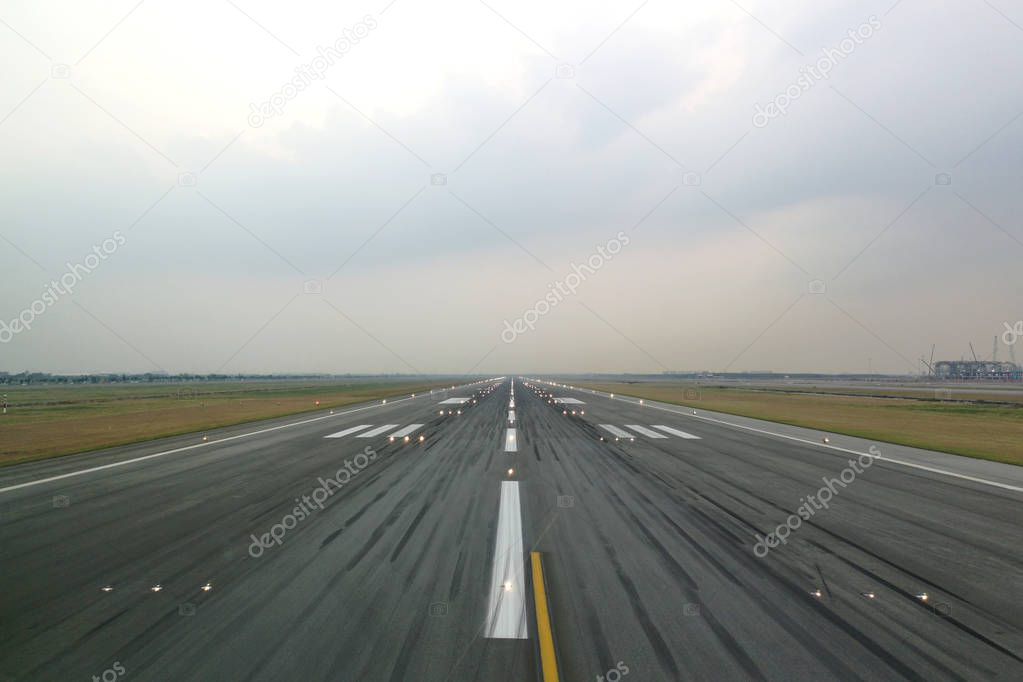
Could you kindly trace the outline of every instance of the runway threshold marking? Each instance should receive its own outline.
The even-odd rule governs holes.
[[[537,634],[540,650],[543,682],[559,682],[559,675],[556,651],[554,644],[548,597],[546,589],[545,579],[541,552],[533,551],[530,555],[531,560],[533,589],[537,624]]]
[[[389,437],[400,438],[411,434],[423,426],[425,424],[411,424],[395,432],[390,434]]]
[[[497,639],[524,639],[528,638],[526,623],[524,561],[519,484],[514,481],[503,481],[501,485],[498,522],[492,571],[491,586],[486,625],[486,637]]]
[[[365,424],[356,426],[334,433],[325,436],[325,438],[340,438],[357,432],[371,427],[372,425]]]
[[[507,428],[504,447],[504,452],[517,452],[517,434],[515,428]]]
[[[630,429],[650,438],[659,439],[667,438],[667,436],[640,425],[626,424],[625,426]],[[674,435],[682,435],[680,431]]]
[[[653,428],[659,429],[676,436],[687,439],[700,439],[700,437],[692,434],[663,425],[653,425]]]
[[[877,460],[986,485],[999,488],[1023,493],[1023,486],[1016,486],[974,476],[953,472],[948,470],[889,457],[828,444],[821,443],[816,441],[757,428],[701,415],[691,415],[675,409],[646,403],[646,407],[663,411],[678,415],[770,436],[789,440],[825,449],[857,455],[869,455]],[[621,397],[620,401],[640,404],[638,399],[630,400]],[[591,391],[595,395],[599,395],[610,398],[610,394],[603,392]],[[834,434],[840,436],[846,434]]]
[[[0,494],[20,489],[136,463],[169,455],[212,446],[223,443],[277,431],[329,419],[333,419],[350,414],[381,407],[386,403],[376,402],[376,403],[333,414],[324,415],[226,437],[216,440],[193,444],[151,454],[88,468],[13,485],[0,488]],[[392,405],[411,400],[411,396],[392,400],[386,405]]]
[[[397,424],[385,424],[385,425],[375,428],[370,431],[365,432],[358,435],[357,438],[369,438],[377,436],[389,430],[393,429],[399,425]]]
[[[635,436],[633,434],[623,430],[616,426],[608,424],[600,424],[599,426],[609,432],[613,435],[620,438],[632,438]]]

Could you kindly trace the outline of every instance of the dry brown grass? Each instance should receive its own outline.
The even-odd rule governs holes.
[[[449,386],[443,382],[378,382],[355,383],[324,382],[307,384],[264,382],[154,386],[104,386],[7,388],[12,407],[8,415],[0,416],[0,466],[210,429],[326,408],[332,408]]]

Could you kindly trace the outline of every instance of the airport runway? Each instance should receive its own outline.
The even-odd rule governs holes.
[[[170,439],[0,470],[0,680],[480,680],[544,680],[530,551],[540,551],[561,680],[1019,680],[1023,672],[1023,469],[834,436],[827,445],[807,431],[518,379],[503,379],[405,399],[259,423]],[[756,544],[788,520],[795,527],[777,547]]]

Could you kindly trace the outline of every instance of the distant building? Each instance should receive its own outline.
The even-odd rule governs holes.
[[[1021,370],[1019,366],[1011,362],[975,360],[955,360],[953,361],[939,361],[934,364],[934,376],[938,379],[956,381],[981,380],[1021,381]]]

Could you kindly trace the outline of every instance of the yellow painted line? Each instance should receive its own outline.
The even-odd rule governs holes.
[[[544,579],[541,554],[533,550],[531,554],[532,577],[536,614],[538,639],[539,640],[543,678],[543,682],[559,682],[559,674],[549,611],[549,607]]]

